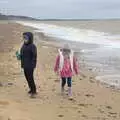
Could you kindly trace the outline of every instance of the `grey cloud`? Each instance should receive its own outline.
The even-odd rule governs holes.
[[[59,0],[61,1],[55,0],[17,0],[0,0],[0,5],[1,11],[7,14],[25,15],[36,17],[45,18],[84,18],[107,18],[105,17],[116,18],[114,17],[120,18],[120,1],[118,0]]]

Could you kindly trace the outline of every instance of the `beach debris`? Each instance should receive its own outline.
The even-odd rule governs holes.
[[[70,102],[71,101],[76,101],[72,98],[74,97],[69,97]]]
[[[85,107],[92,106],[92,104],[88,104],[80,103],[82,104],[78,104],[78,106]]]
[[[117,115],[117,113],[115,112],[109,112],[109,114],[113,115]]]
[[[14,84],[12,83],[8,83],[9,86],[12,86]]]
[[[78,112],[79,113],[81,113],[80,109]]]
[[[87,105],[85,104],[78,104],[79,106],[83,106],[83,107]]]
[[[65,116],[61,114],[59,115],[57,116],[59,117],[63,117]]]
[[[106,106],[107,109],[112,109],[112,107],[110,106]]]
[[[108,117],[118,118],[117,117],[117,113],[111,112],[110,111]]]
[[[87,115],[82,115],[82,117],[87,118]]]
[[[52,77],[48,77],[48,79],[52,79]]]
[[[95,96],[91,94],[87,94],[84,96],[89,97],[95,97]]]
[[[59,82],[61,80],[57,79],[55,80],[53,81],[55,82]]]

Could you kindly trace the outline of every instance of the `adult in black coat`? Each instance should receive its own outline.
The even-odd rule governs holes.
[[[36,93],[36,86],[34,81],[34,77],[33,75],[35,67],[36,69],[37,55],[37,49],[34,43],[33,42],[33,34],[30,32],[26,32],[24,33],[23,34],[24,44],[23,44],[20,52],[21,58],[21,66],[24,70],[24,74],[27,81],[28,85],[30,89],[30,91],[28,93],[32,95],[35,95]]]

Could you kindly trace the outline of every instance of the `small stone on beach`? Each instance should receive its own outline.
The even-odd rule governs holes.
[[[58,115],[58,117],[64,117],[64,115]]]
[[[110,106],[106,106],[106,108],[111,109],[113,108]]]
[[[90,77],[90,79],[95,79],[92,77]]]
[[[57,79],[53,81],[58,82],[61,81]]]
[[[81,111],[78,111],[78,113],[81,113]]]
[[[9,86],[12,86],[14,84],[12,83],[8,83]]]
[[[96,82],[92,80],[88,80],[92,83],[94,83]]]
[[[115,112],[109,112],[109,114],[113,115],[117,115],[117,113]]]
[[[87,116],[86,115],[82,115],[82,117],[86,118]]]
[[[87,97],[94,97],[96,96],[89,94],[84,95]]]

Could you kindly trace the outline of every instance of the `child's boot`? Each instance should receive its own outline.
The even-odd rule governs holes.
[[[69,99],[72,99],[72,90],[70,86],[68,89],[68,93]]]

